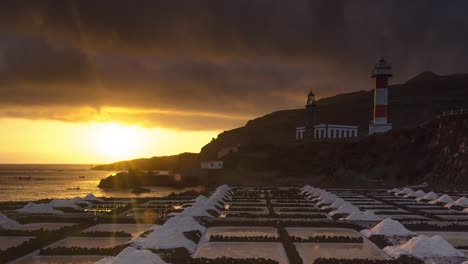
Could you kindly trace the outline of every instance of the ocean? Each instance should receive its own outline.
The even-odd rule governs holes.
[[[178,189],[167,187],[148,187],[152,192],[135,195],[130,190],[122,190],[116,191],[100,189],[97,186],[101,179],[118,172],[114,171],[97,171],[91,170],[92,165],[81,165],[33,164],[29,165],[21,164],[0,164],[0,201],[32,201],[49,198],[72,198],[78,196],[82,197],[88,193],[92,193],[99,197],[105,196],[106,197],[126,198],[139,197],[158,197],[167,195],[173,192],[182,192],[191,188]]]

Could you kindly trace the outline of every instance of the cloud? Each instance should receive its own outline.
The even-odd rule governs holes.
[[[430,69],[442,74],[466,71],[467,66],[468,18],[464,13],[468,5],[466,1],[346,1],[334,0],[318,1],[304,0],[290,1],[250,0],[228,1],[207,0],[197,1],[7,1],[0,2],[0,105],[3,115],[14,115],[29,118],[47,118],[72,121],[92,119],[94,115],[82,115],[82,109],[94,109],[98,112],[107,107],[127,108],[127,113],[114,113],[112,117],[149,125],[161,125],[183,129],[203,129],[202,122],[221,129],[240,124],[247,119],[278,109],[302,107],[304,94],[312,88],[321,97],[343,92],[371,88],[369,70],[373,62],[382,55],[388,57],[395,67],[395,82],[401,82],[424,70]],[[159,112],[130,113],[130,109],[158,109]],[[31,110],[46,108],[53,112]]]
[[[129,109],[123,108],[105,107],[101,109],[96,109],[88,107],[69,107],[57,106],[53,107],[37,106],[24,107],[12,106],[0,106],[0,116],[4,118],[24,118],[34,120],[55,120],[67,122],[105,122],[111,123],[116,122],[132,125],[136,124],[146,127],[159,127],[180,130],[212,131],[221,129],[224,127],[235,127],[243,125],[249,117],[197,112],[181,112],[156,109]]]

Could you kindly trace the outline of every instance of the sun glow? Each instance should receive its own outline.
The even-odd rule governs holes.
[[[201,147],[211,140],[220,131],[183,131],[157,127],[146,127],[134,125],[127,125],[115,122],[107,123],[90,122],[86,123],[76,123],[53,121],[14,119],[0,119],[1,136],[0,163],[79,163],[100,164],[138,158],[146,158],[154,156],[172,155],[184,152],[199,152]]]
[[[140,153],[144,143],[145,139],[147,139],[147,132],[142,128],[135,126],[126,126],[116,123],[111,123],[109,124],[94,124],[91,128],[93,140],[96,152],[107,157],[116,159],[130,157]]]

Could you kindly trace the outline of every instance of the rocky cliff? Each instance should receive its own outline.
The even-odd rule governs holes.
[[[228,182],[232,181],[237,184],[244,182],[261,184],[262,182],[279,183],[283,181],[314,184],[331,187],[348,187],[352,186],[385,187],[421,183],[425,181],[437,187],[468,187],[468,114],[437,118],[416,128],[396,130],[389,133],[374,135],[355,141],[320,141],[307,144],[283,146],[259,145],[253,145],[241,147],[238,153],[233,153],[225,159],[225,169],[219,176],[222,181]]]
[[[464,186],[468,186],[468,113],[465,115],[453,115],[442,118],[435,124],[433,129],[434,131],[428,146],[428,151],[431,155],[430,159],[434,162],[434,168],[427,176],[429,181],[439,186],[456,186],[460,187]]]

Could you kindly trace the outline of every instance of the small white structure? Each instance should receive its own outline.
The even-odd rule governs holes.
[[[349,138],[353,138],[358,137],[358,127],[356,126],[343,125],[329,124],[319,124],[314,126],[313,137],[315,139],[334,139]],[[304,140],[305,127],[296,127],[296,140]]]
[[[296,127],[296,140],[302,140],[304,139],[305,127]]]
[[[225,147],[221,149],[218,153],[218,159],[220,159],[225,156],[229,154],[234,152],[238,152],[239,150],[240,145],[236,145],[236,146]]]
[[[216,160],[218,161],[207,161],[201,162],[201,168],[204,169],[211,169],[213,170],[218,169],[222,169],[223,167],[223,161],[222,161]]]

